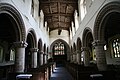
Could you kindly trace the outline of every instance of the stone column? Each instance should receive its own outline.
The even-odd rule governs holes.
[[[96,58],[97,62],[97,66],[100,71],[105,71],[107,69],[106,58],[104,49],[105,41],[95,40],[93,43],[94,48],[95,47]]]
[[[43,52],[41,50],[40,55],[40,65],[43,65]]]
[[[27,47],[27,43],[22,41],[20,42],[14,42],[14,45],[16,49],[16,53],[15,56],[16,54],[15,59],[15,72],[19,73],[20,72],[24,72],[25,66],[25,48]]]
[[[77,50],[77,63],[80,64],[81,64],[81,51],[79,50]]]
[[[45,53],[43,51],[43,66],[45,63]]]
[[[32,68],[37,68],[37,55],[38,49],[36,48],[32,48],[30,49],[32,56]]]
[[[48,54],[44,53],[44,64],[48,63],[47,62],[47,55]]]
[[[89,56],[89,49],[86,47],[82,47],[82,51],[83,55],[84,59],[83,57],[84,61],[84,65],[86,66],[89,66],[90,62],[89,59],[90,61]]]
[[[75,55],[75,51],[73,54],[73,63],[75,63],[76,59]]]
[[[72,62],[72,54],[70,54],[70,62]]]

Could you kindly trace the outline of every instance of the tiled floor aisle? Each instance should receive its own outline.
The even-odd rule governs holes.
[[[56,67],[50,79],[51,80],[73,80],[72,77],[68,71],[63,67]]]

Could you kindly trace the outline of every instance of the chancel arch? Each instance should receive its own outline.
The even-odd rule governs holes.
[[[64,61],[67,61],[69,59],[70,51],[69,45],[68,45],[66,41],[65,43],[65,41],[61,39],[58,39],[56,40],[51,44],[50,49],[52,50],[53,58],[58,64],[61,63],[59,64],[64,64]]]

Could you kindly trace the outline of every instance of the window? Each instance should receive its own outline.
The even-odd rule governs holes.
[[[31,13],[33,17],[34,15],[34,4],[33,0],[32,0],[31,7]]]
[[[2,62],[3,58],[3,48],[4,47],[0,46],[0,62]]]
[[[120,39],[116,38],[118,39],[114,39],[112,42],[112,48],[113,56],[116,57],[120,57]]]
[[[86,1],[85,0],[81,0],[80,5],[81,15],[81,19],[82,21],[85,16],[87,12],[86,5]]]
[[[117,36],[116,38],[116,36],[111,39],[110,40],[110,45],[112,58],[119,58],[120,56],[120,37]]]
[[[65,53],[65,48],[63,43],[61,42],[57,42],[54,46],[54,55],[64,55]]]
[[[25,0],[22,1],[25,2]]]
[[[10,52],[10,61],[14,61],[15,59],[15,49],[11,49]]]

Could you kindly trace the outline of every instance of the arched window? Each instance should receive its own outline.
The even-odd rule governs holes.
[[[58,43],[55,43],[54,48],[53,52],[54,50],[54,55],[64,55],[65,53],[65,47],[63,43],[61,42],[56,42]]]
[[[87,12],[86,5],[86,0],[81,0],[80,5],[81,15],[81,19],[82,21],[85,16]]]
[[[111,52],[112,58],[119,58],[120,56],[120,36],[115,36],[111,38],[109,42],[110,44]]]
[[[15,49],[13,47],[10,51],[10,61],[15,61]]]
[[[0,46],[0,62],[2,62],[3,58],[3,48],[4,47]]]
[[[31,7],[31,12],[33,18],[34,16],[34,4],[33,0],[32,0]]]

